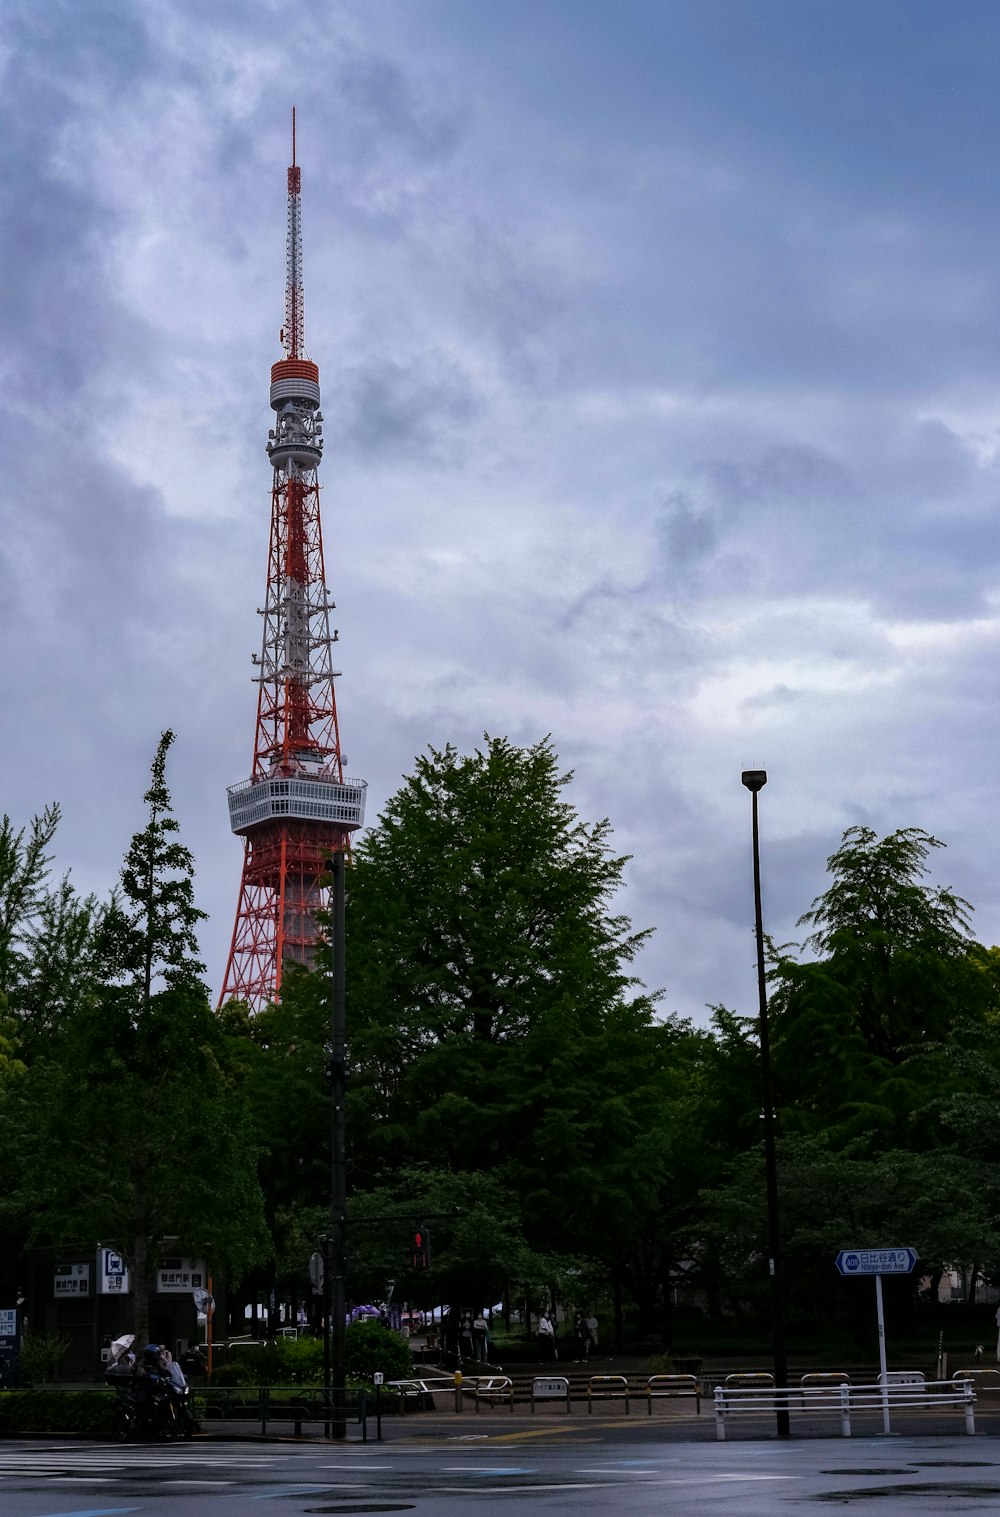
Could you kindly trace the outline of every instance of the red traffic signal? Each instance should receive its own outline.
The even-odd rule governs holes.
[[[427,1228],[418,1225],[414,1230],[411,1236],[410,1262],[413,1269],[418,1270],[428,1268],[430,1263],[430,1242]]]

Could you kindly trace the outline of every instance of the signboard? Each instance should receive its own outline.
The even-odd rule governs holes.
[[[882,1283],[882,1275],[906,1275],[911,1273],[918,1258],[916,1251],[909,1247],[843,1250],[837,1255],[836,1266],[842,1277],[865,1276],[874,1277],[880,1366],[880,1382],[882,1389],[883,1430],[886,1435],[891,1433],[889,1398],[890,1373],[887,1366]]]
[[[845,1250],[837,1255],[836,1266],[842,1276],[905,1274],[911,1273],[918,1258],[916,1251],[908,1247],[867,1250]]]
[[[568,1380],[564,1377],[553,1376],[555,1377],[536,1378],[533,1380],[532,1393],[535,1398],[548,1397],[556,1397],[565,1398],[568,1394]]]
[[[97,1266],[97,1294],[124,1295],[130,1292],[129,1273],[123,1255],[115,1249],[101,1247],[98,1251]]]
[[[59,1299],[87,1296],[90,1294],[90,1263],[78,1263],[76,1264],[58,1265],[54,1266],[54,1298]]]
[[[206,1273],[203,1261],[180,1257],[164,1259],[156,1273],[156,1291],[161,1294],[191,1294],[195,1289],[204,1288],[206,1284]]]
[[[17,1307],[8,1309],[0,1309],[0,1388],[12,1388],[18,1380],[19,1328]]]

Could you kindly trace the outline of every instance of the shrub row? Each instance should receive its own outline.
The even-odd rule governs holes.
[[[47,1389],[2,1392],[0,1396],[0,1436],[31,1432],[77,1433],[96,1438],[110,1438],[116,1397],[114,1393],[102,1390],[73,1392]]]

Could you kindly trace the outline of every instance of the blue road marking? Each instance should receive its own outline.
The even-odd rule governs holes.
[[[42,1514],[42,1517],[121,1517],[121,1514],[139,1512],[144,1508],[136,1506],[94,1509],[79,1509],[71,1512],[51,1513]]]
[[[254,1496],[250,1499],[257,1500],[264,1500],[303,1496],[328,1492],[336,1488],[327,1483],[322,1485],[294,1486],[271,1490]]]

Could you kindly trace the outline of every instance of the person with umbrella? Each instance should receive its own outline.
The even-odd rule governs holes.
[[[112,1342],[109,1347],[105,1376],[109,1384],[121,1384],[132,1378],[135,1365],[135,1355],[131,1350],[135,1334],[125,1334]]]

